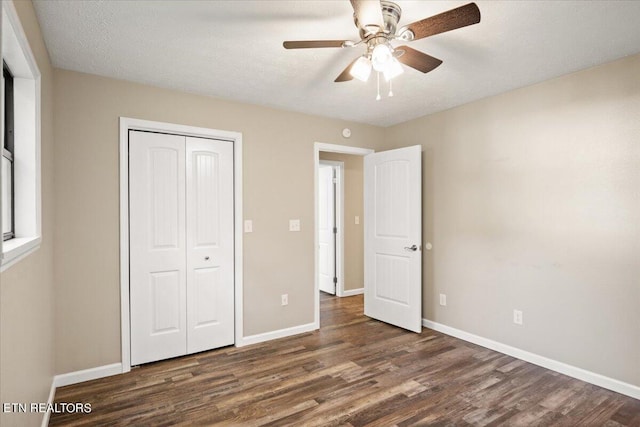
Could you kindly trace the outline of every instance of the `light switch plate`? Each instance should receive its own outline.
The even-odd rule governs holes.
[[[359,216],[355,216],[355,224],[358,225],[360,224],[360,218]]]
[[[446,294],[441,294],[443,293],[439,294],[439,304],[442,306],[446,306],[447,304],[446,298]]]
[[[289,231],[298,232],[301,230],[300,220],[298,219],[291,219],[289,222]]]
[[[246,233],[250,233],[253,231],[252,220],[245,220],[244,223],[244,232]]]

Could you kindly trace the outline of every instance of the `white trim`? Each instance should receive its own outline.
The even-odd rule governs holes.
[[[337,184],[336,189],[335,201],[336,221],[335,227],[337,227],[336,239],[336,271],[337,281],[335,289],[336,293],[335,295],[341,297],[344,290],[344,199],[344,162],[340,161],[319,160],[319,164],[324,164],[332,167],[335,171]]]
[[[318,183],[319,155],[320,151],[365,156],[375,151],[371,149],[316,142],[314,144],[314,321],[315,329],[319,329],[320,325],[319,292],[318,269],[319,261],[318,240],[319,242],[318,225],[318,214],[317,216],[319,194],[318,187]]]
[[[6,242],[0,241],[0,272],[6,270],[38,249],[42,234],[41,169],[41,74],[13,2],[14,1],[2,1],[0,19],[2,31],[5,35],[0,36],[0,56],[11,68],[14,75],[14,89],[16,116],[15,130],[17,135],[19,132],[27,143],[19,146],[21,153],[13,154],[22,159],[22,172],[14,170],[15,180],[21,189],[14,199],[15,209],[15,232],[18,237]],[[12,47],[4,51],[2,45]],[[0,107],[0,113],[4,108]]]
[[[241,347],[282,338],[309,332],[316,330],[317,328],[315,323],[310,323],[302,325],[287,328],[244,337],[239,342],[235,342],[237,347]]]
[[[2,264],[0,267],[0,272],[2,272],[9,268],[32,253],[39,249],[42,238],[38,237],[29,237],[27,238],[16,238],[3,242],[3,257]]]
[[[367,148],[349,146],[325,143],[317,142],[314,145],[314,150],[328,152],[340,153],[345,154],[349,154],[363,156],[374,153],[375,150]]]
[[[235,251],[234,255],[235,269],[235,296],[234,300],[235,310],[235,337],[236,347],[243,338],[243,257],[243,183],[242,179],[243,175],[242,164],[243,166],[242,133],[236,133],[236,138],[234,142],[234,205]]]
[[[6,15],[11,25],[15,35],[31,73],[32,78],[35,80],[39,79],[41,75],[34,55],[32,51],[25,32],[23,28],[13,1],[11,0],[2,0],[3,11],[8,15]],[[3,53],[3,59],[4,57],[4,51]]]
[[[56,388],[79,383],[115,375],[122,373],[122,363],[115,363],[103,366],[57,375],[54,378],[54,385]]]
[[[364,294],[364,288],[358,288],[356,289],[346,290],[344,291],[342,296],[345,297],[347,297],[357,295]]]
[[[119,153],[120,159],[119,163],[120,167],[120,187],[119,191],[120,199],[120,283],[121,339],[121,352],[122,374],[131,371],[130,356],[130,314],[129,309],[130,305],[129,294],[129,201],[128,192],[129,184],[128,161],[128,143],[129,119],[121,117],[120,120]]]
[[[640,399],[640,387],[608,377],[536,354],[473,334],[429,320],[423,318],[422,322],[423,326],[443,333],[487,348],[560,373],[631,397],[636,399]]]
[[[50,391],[47,401],[48,406],[49,405],[53,404],[55,397],[56,388],[55,381],[55,376],[52,380]],[[43,417],[41,425],[42,427],[46,427],[49,425],[49,421],[51,412],[49,411],[45,411],[43,415]]]
[[[122,363],[113,363],[110,365],[98,366],[97,368],[85,369],[81,371],[71,372],[64,374],[54,376],[51,382],[51,388],[49,391],[49,396],[47,399],[47,404],[53,404],[56,396],[56,389],[59,387],[63,387],[68,385],[77,384],[86,381],[96,380],[99,378],[109,377],[113,375],[117,375],[122,373]],[[46,411],[42,417],[42,427],[47,427],[49,424],[49,419],[51,416],[51,411]]]
[[[128,158],[128,130],[140,130],[218,139],[232,142],[234,149],[234,211],[235,243],[234,248],[235,263],[234,267],[235,287],[235,338],[236,344],[242,340],[243,332],[243,309],[242,305],[243,297],[243,263],[242,252],[243,248],[242,177],[242,134],[238,132],[219,130],[123,117],[120,117],[120,134],[119,139],[120,161],[120,277],[121,315],[121,348],[122,354],[121,373],[131,371],[130,354],[130,324],[129,301],[129,220],[128,173],[129,169]]]

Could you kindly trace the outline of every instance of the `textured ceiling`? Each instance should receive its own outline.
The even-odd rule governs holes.
[[[443,60],[442,66],[425,75],[407,67],[404,74],[394,80],[394,98],[387,98],[384,84],[382,101],[375,101],[375,77],[366,82],[333,83],[334,78],[365,48],[286,50],[281,46],[284,40],[329,39],[358,39],[349,1],[94,1],[36,0],[35,7],[53,63],[56,67],[250,103],[383,126],[394,124],[640,52],[640,1],[476,1],[483,17],[479,24],[413,42],[410,46]],[[403,10],[400,26],[468,3],[459,1],[398,1]]]

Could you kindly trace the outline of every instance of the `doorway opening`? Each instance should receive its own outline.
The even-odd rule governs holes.
[[[418,333],[422,330],[422,241],[422,189],[421,146],[417,145],[374,153],[373,150],[353,147],[316,143],[314,147],[314,203],[315,299],[314,321],[316,328],[320,328],[319,231],[319,175],[321,152],[339,153],[363,156],[363,175],[364,267],[362,286],[364,290],[364,315]],[[347,213],[345,223],[350,222]]]
[[[315,186],[314,232],[315,236],[315,324],[320,328],[320,301],[329,298],[337,298],[362,294],[364,290],[364,216],[363,187],[364,179],[363,160],[365,155],[373,153],[371,149],[320,143],[315,143],[314,148]]]

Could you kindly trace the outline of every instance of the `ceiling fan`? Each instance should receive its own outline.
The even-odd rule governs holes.
[[[402,64],[426,73],[438,67],[443,61],[404,45],[393,47],[390,42],[397,40],[409,42],[474,24],[480,22],[480,11],[475,3],[470,3],[398,28],[397,26],[402,12],[398,4],[385,0],[350,0],[354,11],[354,20],[360,36],[360,41],[339,40],[284,41],[283,46],[287,49],[314,48],[341,48],[352,47],[362,44],[366,45],[366,52],[351,62],[335,80],[335,82],[349,81],[355,78],[367,82],[372,69],[383,74],[388,81],[403,72]]]

